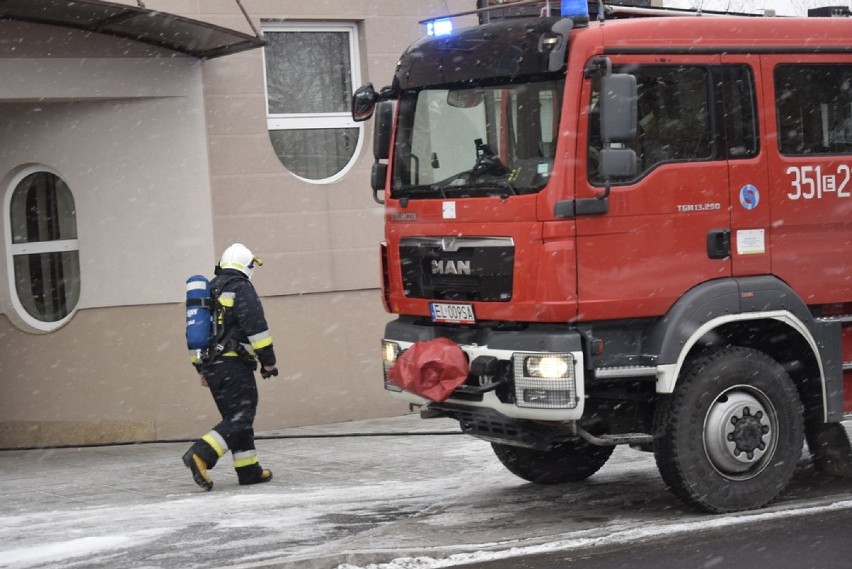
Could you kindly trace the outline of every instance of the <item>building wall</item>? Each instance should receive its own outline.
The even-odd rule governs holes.
[[[363,125],[360,155],[351,170],[336,184],[308,184],[291,175],[274,154],[267,128],[263,53],[259,49],[207,62],[204,66],[204,87],[207,112],[215,239],[218,251],[234,241],[243,241],[267,263],[256,275],[258,286],[269,296],[378,288],[378,243],[382,237],[383,208],[373,201],[369,183],[372,164],[372,123]],[[243,4],[251,18],[250,25],[235,2],[228,0],[189,2],[162,0],[145,3],[149,8],[166,10],[248,33],[262,29],[264,22],[349,22],[358,24],[361,59],[360,72],[363,82],[371,81],[379,87],[390,84],[398,58],[405,48],[424,34],[424,26],[417,22],[428,17],[475,8],[475,0],[429,0],[389,2],[366,0],[299,3],[268,0],[243,0]]]
[[[76,314],[65,327],[47,334],[32,333],[12,306],[13,278],[6,247],[8,214],[4,208],[0,238],[4,259],[0,266],[0,415],[0,447],[144,440],[187,432],[186,420],[176,420],[158,398],[180,394],[173,377],[180,359],[164,341],[174,342],[182,318],[165,318],[162,314],[180,312],[177,300],[181,282],[177,275],[189,274],[199,256],[209,260],[214,254],[213,233],[201,61],[107,37],[49,26],[0,22],[0,59],[0,167],[0,197],[8,197],[11,178],[25,165],[36,164],[52,169],[70,186],[75,202],[82,288]],[[174,287],[161,285],[176,280]]]
[[[66,326],[51,334],[34,336],[20,330],[0,314],[0,339],[4,345],[0,363],[0,448],[190,439],[204,433],[220,420],[212,400],[187,361],[181,324],[185,311],[180,303],[80,310]],[[376,354],[384,323],[375,315],[383,313],[375,290],[311,295],[267,297],[263,300],[282,362],[280,377],[260,382],[260,402],[255,428],[260,432],[294,426],[319,424],[406,413],[407,408],[384,395]],[[338,318],[316,317],[334,312]]]

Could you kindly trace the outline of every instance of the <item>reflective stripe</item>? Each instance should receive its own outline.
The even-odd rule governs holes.
[[[254,356],[255,354],[254,350],[251,345],[243,343],[239,344],[245,349],[246,353],[250,356]],[[220,354],[224,357],[240,357],[240,354],[236,351],[232,350]]]
[[[195,350],[189,350],[190,357],[191,363],[195,364],[197,361],[197,351]]]
[[[273,342],[271,337],[269,337],[259,342],[253,342],[251,347],[255,350],[257,350],[270,346]]]
[[[256,350],[266,347],[272,344],[272,338],[268,329],[264,331],[247,337],[253,349]]]
[[[255,450],[250,451],[246,451],[237,453],[233,453],[234,468],[239,468],[249,466],[258,463],[258,458]]]
[[[203,281],[194,281],[187,283],[187,291],[194,290],[203,290],[207,288],[207,284]]]
[[[217,453],[218,457],[222,457],[228,450],[228,445],[222,436],[213,429],[201,438]]]
[[[246,268],[243,264],[233,261],[227,261],[229,262],[220,263],[220,267],[223,269],[231,268],[236,269],[242,271]]]
[[[234,292],[223,292],[218,298],[219,303],[223,306],[228,308],[233,307],[236,295]]]

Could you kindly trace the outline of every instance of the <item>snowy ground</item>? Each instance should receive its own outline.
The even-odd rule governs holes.
[[[195,486],[179,459],[187,444],[157,444],[44,451],[0,451],[0,568],[190,568],[231,567],[427,569],[536,552],[594,547],[739,523],[753,523],[774,517],[806,514],[816,509],[852,509],[852,481],[819,477],[804,459],[782,500],[759,512],[728,516],[707,516],[688,509],[664,489],[651,455],[620,447],[602,471],[585,483],[555,487],[533,486],[513,476],[499,464],[487,443],[456,434],[425,435],[423,429],[455,430],[451,424],[407,417],[287,432],[283,434],[332,435],[327,437],[269,439],[257,442],[263,465],[275,470],[272,484],[239,488],[227,458],[213,472],[216,488],[207,494]],[[417,435],[339,437],[346,433],[419,431]]]

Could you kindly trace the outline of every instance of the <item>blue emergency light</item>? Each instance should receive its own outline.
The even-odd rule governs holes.
[[[579,21],[584,21],[588,22],[589,18],[588,5],[586,0],[561,0],[561,16],[573,19]]]
[[[428,36],[441,36],[450,35],[453,30],[452,20],[448,18],[443,18],[442,19],[438,19],[426,23]]]

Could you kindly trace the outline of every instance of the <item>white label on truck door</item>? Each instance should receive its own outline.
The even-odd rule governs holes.
[[[736,236],[737,253],[740,255],[765,254],[765,230],[761,229],[755,229],[753,230],[737,230]]]
[[[456,219],[456,203],[451,201],[449,202],[443,202],[443,209],[442,211],[443,215],[443,219]]]

